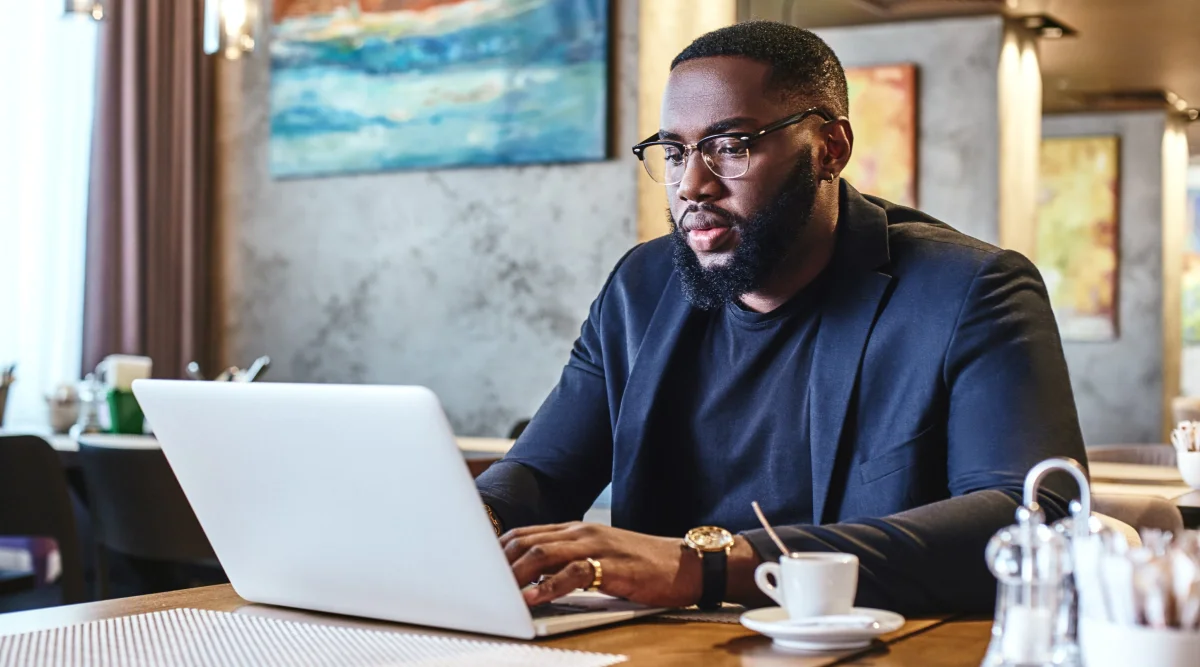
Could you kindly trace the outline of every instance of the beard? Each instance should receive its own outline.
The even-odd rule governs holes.
[[[713,310],[739,300],[741,296],[761,288],[773,274],[792,249],[800,232],[810,223],[815,205],[817,185],[810,150],[799,159],[775,198],[759,211],[747,218],[717,210],[738,233],[738,243],[727,260],[719,266],[704,267],[687,241],[687,232],[678,226],[669,208],[667,212],[670,224],[675,268],[681,278],[684,296],[694,306],[703,310]]]

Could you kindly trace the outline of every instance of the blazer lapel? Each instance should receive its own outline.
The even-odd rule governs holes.
[[[813,357],[811,375],[810,419],[813,509],[813,523],[819,525],[825,522],[825,513],[835,465],[849,406],[861,369],[861,363],[868,338],[892,279],[885,271],[889,260],[886,211],[865,199],[846,182],[842,181],[838,236],[829,284],[822,308],[822,316]]]
[[[631,503],[619,502],[619,499],[635,499],[629,492],[642,487],[640,459],[641,448],[644,444],[651,410],[659,399],[658,394],[667,367],[694,310],[683,295],[677,274],[672,273],[648,326],[641,345],[635,357],[621,402],[613,433],[614,461],[613,526],[632,526]]]

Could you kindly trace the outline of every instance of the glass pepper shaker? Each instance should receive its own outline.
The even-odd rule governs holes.
[[[1072,561],[1069,541],[1062,532],[1046,524],[1044,514],[1037,502],[1037,487],[1042,477],[1051,470],[1064,469],[1075,462],[1053,459],[1035,466],[1026,478],[1025,503],[1016,512],[1017,524],[999,530],[989,542],[985,554],[989,567],[998,580],[997,602],[991,640],[982,667],[1079,667],[1078,649],[1073,630],[1075,600],[1072,594]],[[1090,512],[1090,498],[1087,503]]]

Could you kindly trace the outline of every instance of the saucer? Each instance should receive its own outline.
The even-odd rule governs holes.
[[[746,612],[740,618],[742,625],[772,638],[775,645],[785,649],[803,651],[829,651],[862,648],[868,646],[875,637],[898,630],[905,622],[904,617],[893,612],[867,608],[853,608],[850,613],[855,616],[866,616],[874,619],[875,623],[869,627],[856,627],[852,625],[822,625],[819,617],[802,621],[798,624],[791,622],[785,610],[779,607],[767,607]]]

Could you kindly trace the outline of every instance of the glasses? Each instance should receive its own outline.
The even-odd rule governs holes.
[[[766,135],[786,127],[799,123],[813,115],[819,116],[826,122],[835,121],[835,117],[820,109],[813,107],[771,123],[753,133],[738,132],[720,133],[705,137],[693,144],[686,144],[677,141],[659,140],[657,133],[631,148],[650,176],[657,182],[665,185],[675,185],[682,181],[690,157],[693,152],[698,152],[709,169],[717,176],[724,179],[740,178],[749,170],[751,144]]]

